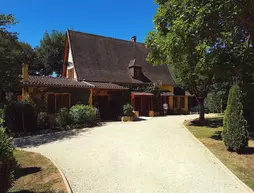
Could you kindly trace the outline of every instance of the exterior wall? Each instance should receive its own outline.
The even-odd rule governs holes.
[[[176,106],[173,108],[174,112],[180,113],[181,112],[186,112],[184,113],[188,112],[188,96],[174,96],[175,99],[176,97],[177,102],[177,106]],[[181,107],[181,98],[185,99],[184,100],[184,107]]]
[[[161,87],[160,85],[160,90],[168,90],[173,93],[174,91],[174,87],[171,85],[162,85]]]
[[[174,87],[171,85],[161,85],[160,88],[160,90],[167,90],[173,93],[174,93]],[[169,96],[169,110],[172,109],[173,109],[173,96]]]
[[[69,106],[67,107],[70,107],[77,104],[78,103],[87,104],[85,105],[89,104],[89,96],[90,92],[88,89],[70,88],[57,88],[43,87],[45,88],[44,90],[46,91],[41,91],[39,88],[41,87],[25,87],[21,89],[27,92],[26,93],[25,97],[27,98],[28,97],[32,99],[36,104],[38,108],[47,110],[48,104],[48,94],[63,95],[69,95]],[[23,94],[22,97],[24,97]]]
[[[73,58],[72,53],[71,47],[69,46],[68,61],[67,72],[66,73],[67,77],[66,75],[67,79],[69,76],[68,71],[69,69],[73,69],[74,71],[74,80],[77,80],[77,75],[75,70]]]
[[[189,108],[188,110],[188,96],[185,96],[185,106],[184,111],[187,112],[188,112]]]
[[[188,112],[189,108],[188,110],[188,96],[184,95],[182,96],[173,96],[175,97],[171,96],[169,98],[169,109],[171,109],[175,112],[181,111],[182,112]],[[174,86],[170,85],[162,85],[161,87],[160,85],[160,90],[168,90],[173,93],[174,93]],[[182,97],[183,99],[184,97],[184,106],[182,109],[181,106],[180,101]],[[177,106],[174,107],[174,98],[176,98],[177,102]]]

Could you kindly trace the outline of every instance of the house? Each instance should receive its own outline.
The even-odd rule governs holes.
[[[27,66],[23,67],[23,82],[22,97],[32,97],[41,100],[49,113],[55,113],[62,107],[70,107],[78,102],[87,103],[98,107],[102,117],[107,118],[118,116],[124,103],[131,102],[137,114],[144,116],[154,116],[154,111],[162,113],[162,104],[167,103],[169,107],[169,112],[188,112],[188,100],[189,94],[177,86],[170,73],[167,65],[154,66],[146,62],[146,58],[148,51],[145,44],[137,42],[136,35],[129,41],[95,35],[69,30],[66,33],[63,70],[62,78],[57,78],[37,76],[29,76]],[[147,91],[148,89],[154,87],[159,88],[159,94]]]

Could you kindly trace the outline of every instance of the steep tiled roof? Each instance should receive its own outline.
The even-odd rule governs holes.
[[[67,78],[55,78],[47,76],[31,76],[31,74],[28,78],[28,81],[23,81],[23,85],[29,86],[54,87],[63,87],[82,88],[108,89],[119,90],[123,90],[128,89],[128,88],[115,84],[111,83],[99,82],[89,82],[72,80]]]
[[[32,86],[40,86],[61,87],[66,87],[83,88],[93,88],[93,86],[85,83],[84,82],[80,82],[73,80],[65,78],[55,78],[47,76],[29,76],[28,79],[28,81],[23,81],[23,85]]]
[[[130,41],[121,40],[113,38],[105,37],[84,33],[68,30],[68,34],[72,51],[75,67],[77,74],[78,80],[93,81],[109,82],[120,83],[143,83],[143,81],[132,78],[129,71],[129,65],[141,66],[142,70],[142,73],[146,76],[146,80],[150,80],[151,82],[155,82],[162,81],[162,84],[167,84],[176,85],[168,69],[167,65],[155,66],[151,65],[146,62],[147,50],[144,44],[140,43],[134,43]]]
[[[103,89],[107,89],[120,90],[124,90],[129,88],[127,88],[116,84],[104,82],[88,82],[89,84],[94,85],[94,88]]]

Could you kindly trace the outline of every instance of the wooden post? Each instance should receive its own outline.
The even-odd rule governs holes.
[[[89,100],[89,105],[92,106],[93,104],[93,89],[90,89]]]
[[[140,115],[142,111],[143,113],[143,109],[142,106],[143,108],[142,103],[142,96],[140,96],[141,98],[141,104]]]

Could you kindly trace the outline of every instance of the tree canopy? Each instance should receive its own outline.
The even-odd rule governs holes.
[[[204,120],[204,100],[214,84],[220,81],[232,81],[233,77],[241,77],[243,70],[250,67],[252,58],[250,52],[252,52],[249,45],[253,38],[250,24],[247,25],[243,20],[248,21],[253,20],[253,0],[236,1],[224,0],[215,1],[191,0],[158,0],[154,1],[159,5],[157,12],[154,18],[154,29],[147,35],[146,43],[150,51],[147,60],[154,64],[168,64],[171,71],[177,83],[194,94],[201,107],[200,119]]]
[[[18,84],[19,80],[19,76],[21,71],[21,67],[20,58],[21,53],[19,48],[19,44],[17,38],[17,34],[15,33],[9,32],[7,29],[12,25],[16,24],[15,17],[14,19],[13,15],[8,15],[0,14],[0,68],[0,92],[13,90],[14,86]]]
[[[52,33],[45,32],[44,36],[43,37],[40,42],[40,45],[36,48],[35,48],[37,56],[37,60],[35,62],[34,69],[39,70],[40,74],[48,75],[52,73],[52,72],[56,72],[58,75],[61,74],[63,62],[64,52],[64,50],[65,34],[59,31],[53,29]]]

